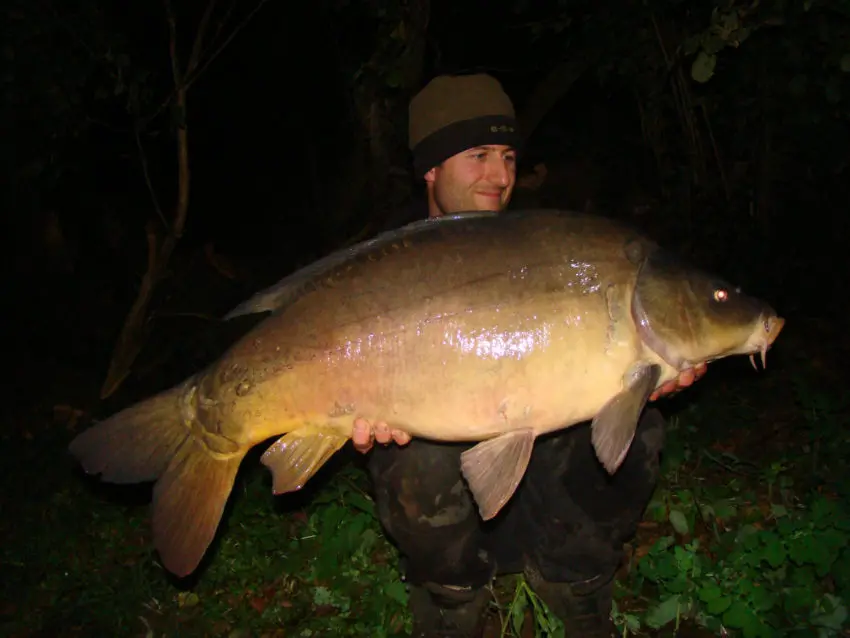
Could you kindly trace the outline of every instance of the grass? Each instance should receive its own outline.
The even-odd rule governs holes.
[[[298,495],[272,498],[268,474],[251,458],[243,468],[221,530],[199,571],[186,581],[175,581],[161,567],[151,549],[148,514],[149,487],[119,488],[83,479],[64,450],[69,438],[84,425],[73,411],[37,410],[22,428],[20,412],[4,433],[4,484],[2,495],[2,600],[0,630],[4,636],[229,636],[405,636],[410,630],[406,590],[398,570],[398,554],[381,533],[358,454],[341,455]],[[850,581],[850,514],[844,468],[850,454],[847,403],[812,360],[796,360],[780,350],[796,351],[790,334],[776,349],[775,363],[764,376],[747,371],[745,360],[723,363],[697,386],[663,406],[670,417],[662,478],[617,580],[615,617],[624,636],[741,636],[745,638],[846,635]],[[563,629],[520,577],[505,577],[494,582],[488,636],[563,636]]]

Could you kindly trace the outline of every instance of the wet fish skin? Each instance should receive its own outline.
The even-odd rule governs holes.
[[[113,482],[156,480],[153,504],[154,542],[167,569],[180,576],[193,572],[213,538],[239,466],[248,449],[279,435],[261,459],[273,473],[275,494],[298,489],[348,440],[355,416],[383,422],[416,436],[442,441],[481,441],[462,456],[462,469],[484,519],[495,516],[522,480],[536,436],[592,419],[592,442],[605,469],[614,473],[627,454],[640,413],[650,393],[686,366],[724,356],[766,351],[785,324],[770,307],[715,278],[675,261],[651,241],[607,219],[564,211],[523,211],[499,214],[477,213],[419,222],[320,260],[240,305],[229,316],[268,311],[272,314],[231,347],[220,359],[176,387],[126,409],[80,434],[69,448],[86,471]]]

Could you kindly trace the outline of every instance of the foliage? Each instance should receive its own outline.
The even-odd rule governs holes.
[[[663,534],[645,552],[622,587],[621,596],[631,597],[640,608],[625,615],[633,632],[639,627],[655,629],[673,625],[677,630],[686,619],[710,630],[715,635],[724,630],[747,638],[802,635],[840,636],[847,625],[848,578],[850,565],[850,512],[847,501],[831,491],[813,488],[811,482],[823,483],[811,474],[809,463],[814,447],[806,443],[804,456],[789,454],[773,461],[751,464],[728,452],[718,455],[706,450],[690,458],[701,456],[712,464],[703,476],[690,474],[684,479],[680,460],[668,469],[666,480],[647,509],[647,520],[669,525],[673,534]],[[843,402],[821,392],[807,395],[799,378],[796,384],[801,424],[811,424],[809,414],[818,414],[817,435],[831,441],[838,455],[847,453]],[[709,472],[731,472],[737,476],[724,482],[711,481]],[[801,427],[803,438],[812,433]]]

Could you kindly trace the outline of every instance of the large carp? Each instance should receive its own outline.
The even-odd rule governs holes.
[[[332,255],[292,275],[238,307],[228,316],[273,311],[213,364],[173,388],[119,412],[77,436],[69,447],[86,471],[114,483],[156,481],[153,494],[153,538],[166,569],[180,576],[193,572],[213,538],[241,461],[251,447],[283,434],[261,457],[273,474],[274,494],[297,490],[349,439],[355,417],[381,421],[415,436],[434,440],[480,442],[462,455],[462,471],[485,520],[494,517],[513,493],[525,472],[536,436],[592,419],[592,443],[602,465],[613,474],[628,452],[641,411],[652,391],[686,367],[735,354],[764,355],[785,324],[769,306],[721,280],[681,264],[649,240],[606,218],[552,210],[469,214],[419,222]]]

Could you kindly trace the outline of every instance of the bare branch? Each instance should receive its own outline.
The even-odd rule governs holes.
[[[197,67],[200,61],[203,50],[203,43],[207,28],[214,10],[216,0],[209,0],[197,29],[196,36],[187,66],[185,71],[187,76],[191,75]]]
[[[260,0],[258,4],[250,13],[212,54],[208,56],[202,54],[206,52],[199,53],[199,58],[195,66],[189,72],[188,70],[184,78],[187,89],[197,80],[210,64],[224,49],[232,40],[248,23],[256,14],[268,0]],[[143,118],[145,122],[150,122],[163,112],[172,102],[175,99],[177,91],[175,87],[153,112]],[[229,9],[223,20],[219,23],[216,34],[215,38],[216,40],[229,16],[235,3]]]
[[[164,0],[169,28],[169,49],[172,71],[174,79],[174,84],[178,92],[183,85],[183,78],[179,63],[177,51],[177,39],[176,18],[170,0]]]
[[[186,86],[187,89],[200,77],[209,65],[247,25],[256,14],[265,4],[268,0],[259,0],[258,4],[252,10],[236,27],[225,40],[203,63],[196,73],[193,74],[188,80]]]
[[[235,6],[239,0],[233,0],[230,5],[227,9],[223,17],[219,20],[217,25],[215,34],[211,41],[213,44],[218,41],[218,39],[221,34],[224,27],[228,22]]]
[[[107,376],[101,389],[101,399],[114,392],[128,376],[143,343],[144,328],[156,287],[167,271],[168,263],[183,233],[189,207],[191,178],[189,159],[189,147],[187,125],[187,94],[190,86],[243,28],[267,1],[260,0],[255,8],[214,52],[203,61],[203,42],[217,0],[209,0],[196,32],[186,69],[181,69],[178,54],[177,20],[170,0],[164,0],[169,32],[169,49],[174,85],[173,91],[148,120],[153,118],[173,101],[175,105],[177,142],[178,182],[177,200],[171,225],[167,223],[154,194],[139,134],[144,121],[137,121],[136,136],[146,180],[158,214],[168,230],[161,245],[157,246],[156,235],[148,225],[148,266],[136,299],[126,319],[111,359]]]
[[[141,141],[140,132],[141,126],[137,120],[134,132],[135,139],[139,154],[140,161],[143,171],[144,178],[158,216],[163,224],[164,228],[168,229],[168,224],[163,213],[156,194],[150,177],[146,155]]]

